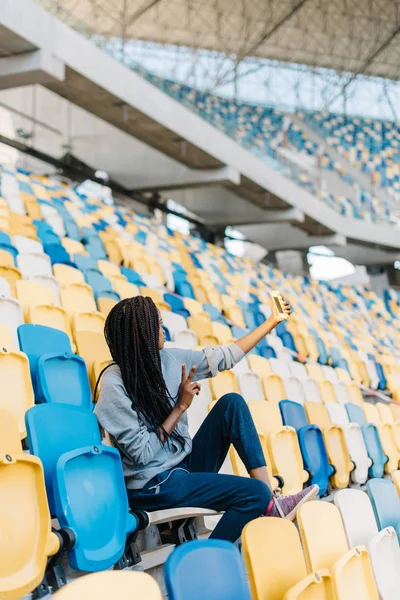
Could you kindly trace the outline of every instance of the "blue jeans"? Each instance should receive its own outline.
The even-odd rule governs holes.
[[[192,452],[180,465],[157,475],[140,490],[128,490],[129,501],[132,508],[139,508],[149,511],[185,507],[194,507],[207,508],[225,512],[210,537],[234,542],[240,537],[243,527],[250,521],[265,514],[272,496],[269,487],[260,480],[223,474],[218,474],[232,443],[248,471],[266,465],[261,445],[250,412],[244,399],[235,392],[223,396],[216,404],[204,421],[193,440]]]

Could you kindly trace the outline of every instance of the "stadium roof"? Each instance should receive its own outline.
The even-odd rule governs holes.
[[[136,39],[217,51],[229,56],[235,55],[239,60],[251,56],[273,59],[327,68],[356,75],[362,73],[396,80],[400,78],[400,0],[35,0],[72,26],[80,22],[90,30],[109,38]]]

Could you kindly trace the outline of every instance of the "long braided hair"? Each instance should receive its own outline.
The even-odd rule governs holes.
[[[152,299],[148,297],[138,296],[121,301],[112,308],[106,320],[105,327],[105,338],[110,350],[111,356],[120,369],[125,389],[132,403],[132,407],[138,414],[160,438],[166,440],[168,436],[161,425],[172,411],[173,400],[167,388],[162,372],[159,345],[160,315],[157,308]],[[171,433],[169,437],[174,438],[184,447],[184,439],[176,430]]]

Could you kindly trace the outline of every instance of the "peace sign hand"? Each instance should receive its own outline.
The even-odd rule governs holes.
[[[182,366],[182,375],[180,388],[179,393],[179,399],[177,404],[181,410],[186,411],[190,406],[193,400],[194,396],[199,394],[201,389],[201,385],[197,382],[193,382],[193,378],[197,369],[194,365],[191,369],[188,377],[186,377],[186,366],[184,363]]]

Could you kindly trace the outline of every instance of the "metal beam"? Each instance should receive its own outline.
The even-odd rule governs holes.
[[[55,81],[65,81],[65,65],[58,59],[51,54],[42,50],[37,50],[22,54],[0,58],[0,89],[6,89],[35,84],[41,84],[45,85]]]
[[[145,6],[137,10],[128,20],[125,26],[125,30],[126,29],[141,17],[149,10],[159,3],[162,0],[150,0],[150,2]]]
[[[166,191],[185,189],[201,188],[210,186],[221,185],[227,185],[231,184],[240,185],[240,173],[232,167],[227,166],[222,168],[201,170],[191,170],[183,174],[177,179],[166,182],[156,183],[147,186],[137,187],[131,192],[143,192]]]

